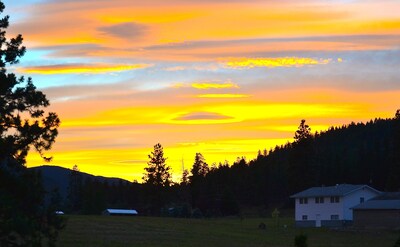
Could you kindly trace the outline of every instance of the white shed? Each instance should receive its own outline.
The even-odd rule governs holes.
[[[118,216],[116,215],[125,216],[133,216],[138,215],[138,212],[136,210],[132,209],[105,209],[102,214],[105,215],[109,215]]]

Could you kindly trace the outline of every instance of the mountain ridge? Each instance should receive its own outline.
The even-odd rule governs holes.
[[[41,173],[43,186],[46,192],[51,192],[57,189],[62,199],[66,199],[68,194],[68,190],[71,173],[74,170],[58,166],[48,165],[41,165],[43,166],[32,167],[27,169]],[[96,180],[102,183],[106,182],[111,185],[121,183],[131,183],[130,181],[123,179],[114,177],[110,177],[98,176],[85,172],[77,171],[82,177],[82,181],[89,179]]]

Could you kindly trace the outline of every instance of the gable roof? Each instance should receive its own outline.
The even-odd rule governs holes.
[[[395,209],[399,210],[400,208],[400,200],[372,200],[374,199],[367,201],[356,206],[351,209],[355,210],[397,210]]]
[[[137,211],[132,209],[133,210],[121,209],[107,209],[104,211],[110,214],[120,214],[131,215],[129,214],[133,215],[137,215],[138,213]]]
[[[360,185],[344,184],[340,184],[340,185],[324,187],[313,187],[295,194],[291,196],[291,198],[308,197],[316,197],[323,196],[327,197],[332,196],[344,196],[354,192],[358,190],[367,188],[377,193],[381,193],[379,191],[367,185]]]

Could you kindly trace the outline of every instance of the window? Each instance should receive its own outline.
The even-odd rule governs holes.
[[[299,201],[300,204],[308,204],[308,198],[300,198]]]
[[[360,203],[363,203],[365,201],[364,197],[360,197]]]
[[[339,215],[331,215],[331,220],[339,220]]]
[[[315,199],[315,203],[317,204],[321,204],[324,203],[324,197],[316,197]]]
[[[339,203],[340,201],[339,196],[331,196],[330,198],[330,202],[333,203]]]
[[[308,216],[306,215],[302,215],[302,220],[308,220]]]

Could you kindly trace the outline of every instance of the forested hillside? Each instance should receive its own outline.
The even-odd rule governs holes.
[[[272,150],[259,151],[256,159],[248,161],[241,157],[233,164],[221,163],[217,165],[209,166],[202,154],[197,153],[191,170],[183,173],[182,182],[168,185],[149,183],[141,184],[133,183],[115,184],[111,185],[106,181],[84,180],[79,172],[71,171],[70,180],[67,191],[68,195],[63,207],[71,212],[99,214],[104,207],[113,207],[136,208],[143,214],[161,215],[160,214],[186,217],[191,215],[202,216],[220,216],[238,214],[243,207],[255,206],[267,208],[278,205],[291,206],[289,196],[311,186],[328,186],[341,183],[356,184],[368,184],[380,190],[387,191],[398,191],[400,187],[400,112],[398,111],[393,119],[377,119],[364,123],[353,123],[340,127],[336,127],[320,133],[312,133],[310,127],[302,120],[298,130],[294,135],[295,141],[282,146],[278,146]],[[158,152],[162,152],[162,147],[157,143]]]
[[[353,123],[341,127],[331,128],[327,131],[300,138],[294,142],[281,146],[269,151],[259,152],[258,157],[254,160],[247,162],[243,159],[237,161],[231,167],[221,166],[217,169],[212,169],[204,179],[204,184],[201,188],[208,188],[208,194],[223,188],[230,191],[235,197],[240,205],[267,205],[272,202],[286,201],[290,195],[311,186],[327,186],[341,183],[358,184],[368,184],[380,190],[391,191],[397,191],[400,187],[400,118],[398,113],[394,119],[380,119],[372,120],[367,123]]]
[[[341,183],[356,184],[368,184],[380,190],[387,191],[396,191],[400,189],[400,113],[398,110],[394,119],[377,119],[364,123],[353,123],[339,127],[331,128],[324,132],[312,134],[309,128],[303,120],[295,134],[295,141],[268,151],[259,151],[257,159],[249,161],[240,158],[232,166],[221,164],[216,168],[211,168],[205,176],[194,184],[189,181],[188,188],[191,192],[191,205],[211,214],[227,214],[238,212],[239,208],[245,206],[257,206],[288,205],[290,195],[312,186],[328,186]]]

